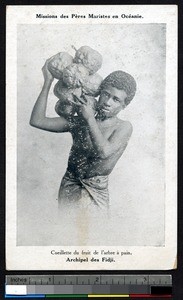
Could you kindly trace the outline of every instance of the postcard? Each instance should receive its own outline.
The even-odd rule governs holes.
[[[8,5],[7,10],[6,41],[6,154],[6,266],[8,270],[164,270],[176,268],[177,244],[177,5],[55,5],[46,6],[32,5],[21,6]]]

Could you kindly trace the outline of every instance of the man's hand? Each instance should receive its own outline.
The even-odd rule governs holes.
[[[88,96],[84,94],[79,98],[75,95],[73,93],[74,99],[74,103],[78,108],[78,115],[80,115],[86,120],[91,119],[89,118],[94,118],[95,113],[95,109],[96,101],[94,97]]]
[[[53,83],[51,82],[55,79],[54,78],[51,73],[48,69],[48,64],[50,60],[49,58],[48,61],[47,59],[43,67],[42,66],[42,70],[45,82],[46,82]]]

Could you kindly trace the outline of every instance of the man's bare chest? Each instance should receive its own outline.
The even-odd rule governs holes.
[[[86,126],[81,126],[76,129],[73,135],[74,142],[75,141],[76,141],[81,144],[86,143],[90,145],[91,143],[92,145],[92,137],[91,139],[92,134],[91,131],[93,131]],[[112,134],[114,132],[114,128],[112,128],[109,126],[99,126],[99,129],[105,139],[109,139],[109,138]]]

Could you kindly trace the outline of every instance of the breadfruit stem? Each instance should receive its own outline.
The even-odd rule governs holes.
[[[71,45],[72,49],[73,48],[76,52],[77,50],[74,45]]]

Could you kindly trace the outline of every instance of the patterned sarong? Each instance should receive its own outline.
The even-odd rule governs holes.
[[[100,208],[107,208],[109,204],[108,180],[108,176],[98,176],[87,178],[76,178],[73,176],[66,173],[62,179],[59,191],[58,200],[60,208],[66,206],[81,206],[85,207],[94,205]]]

